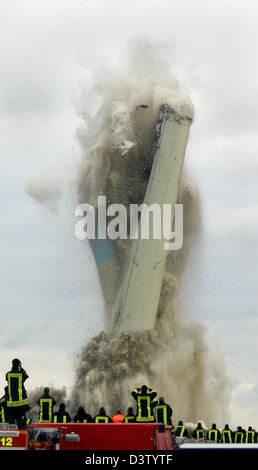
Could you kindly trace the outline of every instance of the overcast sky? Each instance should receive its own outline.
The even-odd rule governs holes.
[[[74,107],[86,78],[88,66],[99,67],[118,56],[131,38],[145,37],[158,44],[164,43],[171,52],[174,73],[194,102],[196,113],[187,152],[187,165],[200,190],[203,223],[199,248],[192,255],[185,274],[186,300],[181,299],[190,317],[200,321],[207,326],[207,341],[223,354],[227,373],[233,388],[231,409],[232,415],[231,423],[258,426],[258,375],[257,364],[258,342],[257,252],[258,220],[257,181],[258,167],[258,79],[257,47],[258,39],[258,1],[252,0],[108,0],[0,0],[0,107],[1,267],[1,332],[0,343],[1,367],[0,387],[4,387],[4,373],[9,370],[12,357],[20,357],[30,377],[27,383],[28,389],[47,384],[70,387],[73,379],[73,360],[82,344],[102,328],[102,300],[90,251],[74,237],[74,208],[73,189],[69,182],[81,151],[75,137],[76,130],[81,123]],[[43,173],[56,174],[64,181],[62,202],[58,215],[31,199],[24,190],[27,181]],[[198,263],[199,271],[193,268]]]

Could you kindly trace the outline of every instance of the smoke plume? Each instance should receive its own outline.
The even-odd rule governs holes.
[[[123,410],[134,404],[130,394],[131,390],[145,383],[153,388],[173,406],[175,418],[193,422],[200,420],[209,423],[224,418],[228,403],[228,387],[222,360],[208,348],[205,339],[205,328],[199,322],[191,323],[179,309],[177,300],[181,277],[191,249],[201,228],[200,202],[198,192],[184,169],[178,200],[184,204],[184,245],[181,251],[169,254],[164,275],[155,328],[152,332],[138,333],[112,338],[104,330],[90,341],[82,351],[76,370],[76,382],[72,398],[73,407],[83,404],[93,415],[103,404],[109,413],[113,413],[118,407]],[[151,149],[159,105],[168,103],[181,117],[193,117],[193,106],[190,99],[182,93],[179,83],[170,73],[170,64],[160,59],[156,48],[147,43],[132,43],[129,48],[126,65],[115,71],[106,68],[93,76],[93,88],[83,92],[79,111],[84,120],[84,125],[77,131],[82,150],[82,159],[78,174],[78,202],[89,202],[96,206],[98,195],[106,195],[108,203],[123,203],[126,207],[132,203],[142,204],[147,185],[152,163]],[[131,244],[129,240],[119,240],[116,246],[117,264],[113,282],[117,286],[126,266],[126,257]],[[86,103],[91,102],[94,96],[94,112],[84,109]],[[107,286],[102,284],[104,295],[108,298]]]

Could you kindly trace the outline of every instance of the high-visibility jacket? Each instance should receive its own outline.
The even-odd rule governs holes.
[[[92,416],[89,414],[85,412],[80,412],[82,413],[77,413],[77,415],[75,415],[73,421],[76,423],[92,423],[93,421]]]
[[[236,431],[234,437],[234,442],[237,443],[243,443],[244,441],[244,433],[241,431]]]
[[[7,407],[16,407],[28,405],[28,400],[26,391],[24,387],[24,383],[28,376],[24,369],[20,368],[12,368],[12,370],[6,373],[6,379],[8,383],[7,396]]]
[[[222,439],[221,437],[222,443],[232,443],[233,441],[233,432],[229,429],[223,429],[222,432]]]
[[[207,438],[209,441],[220,442],[220,437],[221,439],[220,432],[218,429],[211,429],[209,430],[208,430],[207,434]]]
[[[111,418],[109,416],[105,415],[98,415],[94,417],[94,422],[97,423],[108,423],[112,422]]]
[[[56,423],[67,423],[71,422],[71,418],[68,412],[64,411],[65,412],[58,412],[54,413],[53,418],[53,422]]]
[[[254,430],[248,430],[247,432],[246,430],[245,442],[248,443],[255,443],[255,439],[256,433]]]
[[[0,400],[0,423],[5,423],[6,421],[6,398],[4,395]]]
[[[39,422],[44,423],[44,422],[49,423],[53,421],[53,409],[56,403],[55,399],[47,394],[45,394],[41,396],[37,402],[38,403],[40,407],[39,418]]]
[[[152,406],[151,404],[153,400],[157,394],[154,389],[149,392],[150,393],[143,394],[137,389],[136,389],[131,393],[134,398],[135,399],[137,404],[136,417],[136,422],[154,422],[155,420],[153,413]]]
[[[125,419],[124,415],[120,414],[117,414],[112,417],[112,422],[115,423],[120,423],[124,422],[124,418]]]
[[[129,415],[125,417],[124,422],[126,423],[130,423],[135,422],[135,416],[133,415]]]
[[[171,425],[172,423],[171,418],[172,414],[172,410],[170,406],[168,404],[164,403],[165,404],[157,404],[159,405],[155,406],[154,411],[155,421],[160,423],[164,423],[166,425]]]
[[[31,418],[26,416],[27,415],[25,415],[21,417],[21,422],[19,423],[23,426],[21,427],[24,428],[28,425],[31,424]],[[18,425],[17,421],[16,424]]]
[[[176,425],[174,429],[174,433],[175,437],[188,437],[188,433],[186,427],[183,425]]]
[[[205,432],[203,428],[196,428],[193,432],[192,438],[193,436],[193,438],[198,440],[202,439],[205,439]]]

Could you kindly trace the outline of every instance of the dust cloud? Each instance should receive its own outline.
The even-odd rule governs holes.
[[[134,403],[130,395],[131,390],[144,383],[154,388],[174,409],[174,418],[190,422],[202,421],[206,423],[224,423],[228,408],[229,389],[222,358],[207,346],[205,327],[197,321],[190,321],[178,306],[178,292],[182,287],[180,281],[191,250],[195,248],[195,242],[202,225],[199,194],[184,168],[177,202],[184,203],[184,246],[179,252],[171,252],[168,256],[164,273],[155,330],[142,333],[123,334],[119,337],[112,336],[108,330],[110,314],[116,299],[119,283],[126,266],[127,255],[130,247],[130,240],[116,240],[116,264],[111,267],[112,272],[99,272],[106,305],[106,317],[105,328],[84,347],[77,362],[75,384],[71,399],[74,409],[81,403],[93,414],[103,405],[110,414],[118,408],[124,410]],[[148,43],[135,41],[130,44],[124,63],[115,69],[109,68],[93,73],[91,89],[83,90],[78,110],[84,121],[77,134],[82,150],[82,157],[78,172],[78,203],[91,202],[96,208],[98,195],[105,195],[108,203],[121,203],[128,207],[131,203],[142,204],[150,174],[153,155],[152,149],[159,106],[166,102],[179,116],[193,118],[194,110],[192,102],[182,91],[178,82],[171,73],[171,65],[160,57],[157,48]],[[87,110],[87,103],[91,103],[91,108]]]

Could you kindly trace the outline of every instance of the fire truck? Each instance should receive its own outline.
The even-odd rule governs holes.
[[[0,425],[0,450],[63,450],[67,451],[72,450],[82,451],[89,450],[140,450],[144,451],[165,450],[172,450],[175,446],[175,442],[172,435],[172,430],[159,423],[102,423],[33,423],[29,425],[23,430],[19,430],[16,425],[10,425],[6,423]]]

